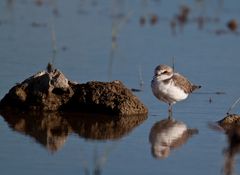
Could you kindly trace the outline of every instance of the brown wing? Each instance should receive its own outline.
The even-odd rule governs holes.
[[[177,86],[181,87],[184,91],[184,92],[189,93],[193,92],[195,89],[199,89],[201,87],[199,86],[193,85],[192,83],[183,76],[177,73],[174,73],[173,77],[172,78],[172,79]]]

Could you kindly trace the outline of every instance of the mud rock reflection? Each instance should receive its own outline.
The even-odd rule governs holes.
[[[146,115],[128,116],[120,117],[116,116],[112,116],[97,114],[82,113],[80,114],[72,115],[68,117],[67,118],[68,121],[75,133],[76,133],[81,137],[88,139],[101,140],[114,140],[119,139],[128,134],[132,131],[133,128],[141,124],[147,117]],[[101,115],[100,117],[98,116]]]
[[[60,149],[64,144],[68,136],[72,131],[71,127],[68,123],[67,120],[61,117],[56,113],[30,113],[1,112],[1,114],[5,120],[13,130],[32,137],[36,140],[36,142],[42,145],[52,152],[54,152]]]
[[[240,153],[240,128],[239,128],[235,127],[237,128],[232,128],[232,129],[227,131],[226,133],[228,140],[228,146],[224,151],[225,159],[224,168],[224,172],[226,175],[230,175],[234,174],[234,170],[235,160],[236,155]]]
[[[210,128],[212,128],[219,131],[224,131],[225,135],[226,133],[228,143],[227,147],[223,150],[223,153],[225,157],[225,160],[223,170],[226,175],[230,175],[235,174],[234,172],[235,160],[236,156],[240,153],[240,116],[236,114],[229,114],[221,120],[217,122],[217,126],[213,127]]]
[[[152,157],[159,159],[160,158],[164,158],[168,157],[171,151],[171,150],[175,149],[184,145],[191,136],[198,133],[198,129],[189,129],[186,124],[180,121],[177,121],[173,119],[163,119],[163,120],[156,122],[151,129],[149,137],[149,139],[151,146]]]
[[[86,139],[105,140],[114,140],[119,139],[125,136],[131,132],[134,128],[142,123],[147,117],[146,115],[138,116],[120,116],[122,117],[109,116],[107,115],[99,117],[100,114],[78,113],[74,114],[70,113],[59,113],[55,112],[49,113],[26,112],[22,113],[20,112],[0,111],[0,113],[8,124],[13,130],[34,138],[36,142],[43,146],[47,149],[52,152],[56,152],[64,145],[66,141],[68,136],[72,133],[76,133],[81,137]]]

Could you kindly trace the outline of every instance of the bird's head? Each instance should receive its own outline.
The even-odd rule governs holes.
[[[172,77],[173,75],[173,69],[170,67],[166,65],[161,65],[163,64],[159,65],[155,68],[154,73],[154,77],[155,77],[161,80],[166,80]]]

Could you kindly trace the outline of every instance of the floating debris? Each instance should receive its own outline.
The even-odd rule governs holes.
[[[212,103],[212,99],[213,98],[209,97],[209,100],[208,100],[210,104]]]
[[[32,22],[31,25],[31,26],[36,28],[43,27],[47,27],[47,24],[45,23],[36,22]]]
[[[146,17],[145,16],[141,16],[139,20],[140,26],[144,26],[146,22]]]
[[[228,29],[234,32],[237,30],[238,26],[238,24],[236,20],[235,19],[231,19],[233,20],[230,20],[227,24]]]
[[[64,51],[68,50],[68,47],[67,46],[63,46],[62,45],[61,50]]]
[[[35,0],[35,4],[38,6],[42,6],[44,2],[44,0]]]
[[[180,7],[180,14],[177,15],[177,18],[180,25],[184,25],[188,20],[189,15],[190,11],[190,8],[188,6],[184,5]]]
[[[151,25],[155,25],[158,21],[158,16],[156,14],[152,14],[154,15],[151,15],[150,19],[150,23]]]
[[[217,35],[221,35],[229,33],[227,31],[222,29],[219,29],[215,31],[216,36]]]
[[[143,90],[135,88],[131,88],[131,91],[136,92],[141,92]]]

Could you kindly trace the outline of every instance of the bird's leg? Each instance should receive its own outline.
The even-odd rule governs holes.
[[[172,119],[172,105],[173,104],[169,103],[168,114],[168,116],[169,114],[168,119]]]

